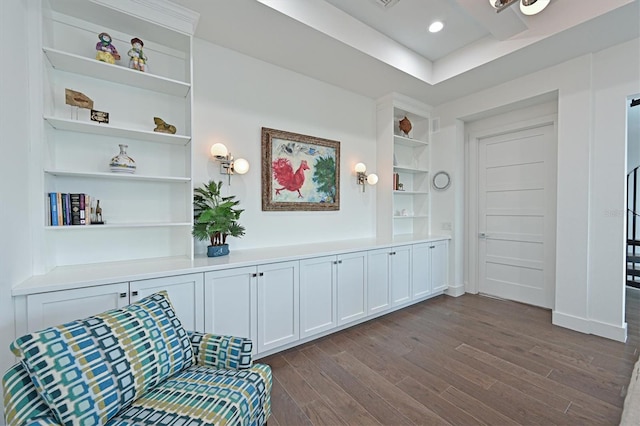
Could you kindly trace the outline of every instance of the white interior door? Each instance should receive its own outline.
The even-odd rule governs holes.
[[[555,130],[552,124],[538,127],[515,131],[479,140],[478,153],[478,275],[479,292],[487,294],[552,309],[555,277],[555,175]]]

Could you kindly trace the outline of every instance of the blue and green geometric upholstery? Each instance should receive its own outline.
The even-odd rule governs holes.
[[[134,402],[132,406],[118,415],[109,422],[107,426],[142,425],[261,425],[265,424],[270,412],[271,371],[268,366],[256,364],[253,368],[238,371],[232,370],[213,370],[207,367],[194,366],[173,376]]]
[[[184,331],[165,292],[159,292],[127,307],[23,336],[10,346],[21,362],[10,369],[3,378],[5,414],[8,425],[36,424],[121,425],[195,425],[214,424],[263,425],[270,414],[271,371],[267,365],[252,365],[251,340]]]

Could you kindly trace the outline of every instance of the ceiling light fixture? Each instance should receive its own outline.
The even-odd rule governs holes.
[[[551,0],[489,0],[490,5],[498,11],[496,12],[500,12],[519,1],[520,5],[520,9],[523,14],[528,15],[534,15],[540,12],[547,7]]]
[[[436,33],[440,31],[444,28],[444,26],[443,22],[439,21],[435,21],[429,26],[428,30],[432,33]]]
[[[522,0],[520,4],[520,9],[523,14],[528,15],[534,15],[540,12],[547,7],[551,0]]]

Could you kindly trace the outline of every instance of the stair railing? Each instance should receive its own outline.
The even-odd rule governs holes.
[[[637,258],[640,254],[636,252],[636,248],[640,246],[640,242],[637,238],[638,217],[640,217],[638,210],[638,182],[640,165],[627,174],[627,269],[626,273],[627,279],[627,284],[636,287],[640,287],[640,283],[635,281],[635,277],[640,275],[640,263]],[[631,253],[628,251],[631,247]]]

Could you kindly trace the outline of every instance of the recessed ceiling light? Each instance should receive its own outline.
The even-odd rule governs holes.
[[[434,21],[428,28],[431,33],[436,33],[440,31],[444,28],[444,26],[443,22],[439,21]]]

